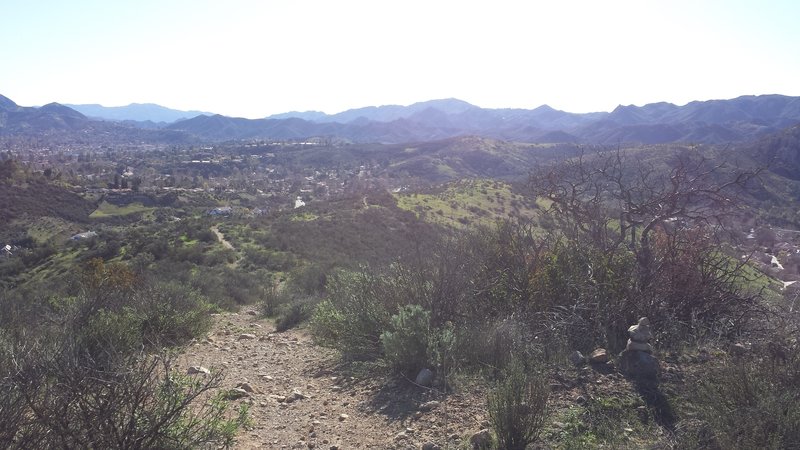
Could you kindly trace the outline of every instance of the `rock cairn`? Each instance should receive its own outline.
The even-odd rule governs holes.
[[[620,367],[625,373],[634,378],[649,379],[653,380],[657,378],[658,374],[659,366],[658,360],[652,356],[653,350],[652,346],[649,342],[652,337],[648,318],[644,317],[639,320],[637,324],[632,326],[628,329],[629,338],[626,348],[620,355]]]

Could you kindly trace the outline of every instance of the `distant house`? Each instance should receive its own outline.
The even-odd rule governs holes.
[[[220,207],[214,208],[208,212],[208,215],[215,216],[227,216],[231,214],[232,212],[232,207],[228,206],[224,206],[226,207]]]
[[[75,235],[73,235],[70,239],[74,241],[77,241],[91,238],[97,236],[97,233],[93,231],[86,231],[88,232],[79,233]]]

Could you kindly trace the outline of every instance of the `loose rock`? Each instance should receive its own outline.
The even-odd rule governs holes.
[[[473,434],[470,438],[470,448],[473,450],[487,450],[491,449],[492,445],[492,438],[491,434],[488,429],[483,429]]]
[[[418,409],[423,412],[427,412],[437,408],[440,406],[440,402],[435,400],[433,401],[429,401],[420,405]]]
[[[598,348],[591,353],[590,358],[590,362],[600,364],[608,362],[608,354],[606,350],[602,348]]]
[[[232,400],[241,399],[239,398],[249,397],[249,393],[246,391],[240,388],[232,388],[234,389],[230,389],[227,393],[227,398]]]
[[[575,351],[571,353],[568,357],[569,360],[573,365],[578,366],[585,364],[586,360],[585,356],[580,352],[580,351],[576,350]]]
[[[187,373],[188,375],[199,374],[210,374],[210,370],[202,366],[192,366],[187,369]]]
[[[247,392],[248,393],[253,393],[255,392],[253,388],[250,384],[246,382],[242,382],[237,385],[237,388],[239,388]]]

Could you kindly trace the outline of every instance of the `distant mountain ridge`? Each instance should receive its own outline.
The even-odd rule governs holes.
[[[39,107],[21,107],[10,99],[0,95],[0,136],[21,137],[39,137],[46,136],[66,142],[82,142],[127,143],[131,142],[168,143],[186,142],[195,139],[185,133],[166,130],[148,130],[141,127],[90,119],[80,112],[59,103],[52,103]]]
[[[150,103],[134,103],[124,106],[108,107],[97,104],[67,104],[65,105],[83,114],[88,117],[114,121],[128,121],[161,123],[168,124],[180,120],[189,119],[201,115],[213,115],[212,113],[197,111],[185,111],[177,110]]]
[[[611,112],[569,113],[544,105],[534,109],[492,109],[482,108],[457,99],[443,99],[417,103],[407,106],[393,105],[359,108],[330,115],[316,111],[278,114],[264,119],[233,118],[220,115],[200,115],[168,124],[162,122],[128,119],[113,123],[93,120],[76,110],[63,105],[51,104],[39,108],[21,107],[8,98],[0,96],[0,133],[72,132],[109,131],[108,125],[119,131],[134,135],[133,128],[139,128],[141,138],[147,140],[160,139],[158,131],[172,140],[198,139],[205,141],[217,141],[247,139],[304,139],[314,137],[330,137],[362,143],[395,143],[428,141],[463,136],[477,136],[508,141],[603,144],[632,143],[655,144],[675,142],[718,143],[750,141],[800,123],[800,98],[780,95],[741,96],[728,100],[695,101],[682,106],[661,102],[642,106],[620,105]],[[156,105],[138,105],[141,111],[173,111]]]
[[[207,122],[199,118],[173,124],[168,128],[197,134],[206,139],[234,139],[233,129],[247,130],[239,138],[280,138],[331,135],[359,142],[375,141],[389,143],[401,142],[396,139],[415,141],[447,138],[462,135],[478,135],[498,139],[534,142],[577,142],[600,144],[635,142],[650,144],[673,142],[719,143],[752,140],[800,122],[800,98],[778,95],[744,96],[728,100],[693,101],[683,106],[662,102],[642,106],[620,105],[611,112],[569,113],[544,105],[534,109],[486,109],[455,99],[434,100],[405,106],[393,105],[358,108],[330,115],[317,111],[285,113],[254,120],[229,118],[219,130],[206,126]],[[282,123],[273,121],[299,120],[304,122]]]

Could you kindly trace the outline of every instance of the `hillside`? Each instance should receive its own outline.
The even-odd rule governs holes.
[[[88,221],[89,215],[95,208],[94,204],[68,189],[39,176],[28,176],[17,170],[12,160],[0,161],[0,224],[6,226],[15,219],[22,218],[33,221],[46,217],[56,218],[79,223],[84,223]]]

